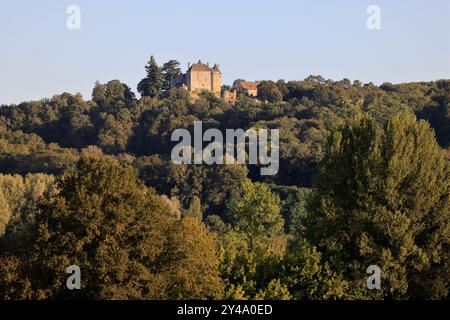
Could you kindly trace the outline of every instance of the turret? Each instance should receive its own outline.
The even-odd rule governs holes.
[[[218,65],[216,63],[212,69],[211,76],[211,89],[217,97],[220,97],[221,95],[221,72]]]

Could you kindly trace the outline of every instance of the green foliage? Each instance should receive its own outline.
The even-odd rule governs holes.
[[[288,187],[286,186],[270,185],[271,191],[279,195],[281,202],[281,213],[286,222],[285,225],[285,230],[294,237],[299,238],[304,236],[305,226],[304,226],[307,214],[307,201],[312,191],[311,189],[301,188],[293,186]]]
[[[264,101],[274,102],[278,102],[282,100],[283,99],[283,95],[282,93],[276,84],[271,81],[262,81],[258,86],[258,98]]]
[[[181,77],[182,75],[180,67],[180,63],[176,60],[170,60],[163,65],[162,69],[163,77],[164,81],[163,79],[162,91],[167,95],[170,89],[172,89],[174,85],[177,80],[177,78]]]
[[[192,219],[178,220],[169,216],[167,207],[161,199],[137,180],[135,170],[98,158],[82,157],[74,170],[67,172],[58,182],[59,194],[41,201],[36,218],[36,226],[29,243],[29,250],[22,253],[11,251],[3,255],[0,264],[0,273],[4,275],[0,280],[0,297],[5,298],[72,298],[115,299],[161,299],[218,298],[222,292],[214,239],[201,224]],[[83,270],[83,288],[79,291],[69,291],[65,289],[66,268],[74,263]],[[19,282],[25,282],[26,286],[13,288]],[[11,265],[19,267],[13,270]]]
[[[301,300],[333,300],[347,298],[352,298],[349,289],[349,283],[333,271],[328,263],[323,261],[322,256],[315,247],[311,246],[305,240],[296,240],[291,243],[283,262],[283,281],[294,299]]]
[[[139,93],[144,97],[148,97],[155,98],[159,97],[164,84],[164,80],[161,68],[157,65],[154,56],[152,55],[145,68],[147,73],[145,78],[140,81],[137,88]]]
[[[425,108],[419,110],[418,115],[421,118],[428,120],[433,128],[435,128],[437,139],[441,146],[446,147],[450,146],[450,81],[441,80],[437,82],[438,89],[437,94],[433,96],[433,103],[428,104]]]
[[[290,244],[288,251],[283,262],[283,281],[294,299],[302,300],[306,299],[311,300],[324,300],[350,298],[348,290],[349,285],[344,279],[333,271],[328,263],[323,261],[321,254],[312,246],[301,240],[296,240]]]
[[[248,180],[242,185],[241,194],[237,197],[230,200],[228,204],[228,215],[234,219],[237,230],[245,235],[247,239],[250,251],[255,249],[256,242],[259,238],[280,236],[283,232],[284,220],[280,213],[280,201],[279,197],[273,194],[267,185],[258,182],[254,183]]]
[[[276,277],[280,261],[284,254],[288,239],[283,232],[284,221],[280,213],[279,205],[280,201],[278,196],[272,193],[267,185],[260,183],[253,183],[248,180],[242,185],[242,191],[228,202],[228,214],[234,221],[232,229],[215,219],[213,227],[218,231],[220,236],[219,243],[223,253],[221,272],[226,279],[226,287],[225,296],[231,299],[261,299],[265,298],[278,299],[289,299],[289,293],[284,285],[278,282]]]
[[[104,115],[103,124],[101,129],[98,135],[98,142],[102,149],[109,153],[115,153],[124,152],[127,148],[128,140],[131,135],[132,131],[131,114],[126,110],[120,111],[117,115],[118,119],[112,115]]]
[[[93,101],[98,105],[102,105],[106,103],[106,93],[105,86],[101,85],[98,80],[96,82],[93,89],[92,96],[92,101]]]
[[[335,266],[345,274],[355,287],[363,286],[367,267],[374,263],[382,269],[383,293],[388,298],[441,298],[447,296],[449,288],[448,275],[450,271],[448,262],[450,213],[450,176],[449,167],[427,123],[422,121],[418,122],[410,114],[399,114],[382,128],[376,125],[373,120],[363,118],[341,128],[331,136],[327,154],[320,167],[317,182],[317,192],[312,198],[309,207],[307,234],[309,239],[320,248]]]
[[[202,201],[205,205],[207,209],[207,214],[216,214],[228,222],[231,222],[226,214],[226,204],[230,199],[238,197],[242,189],[244,184],[247,180],[248,170],[244,165],[217,165],[215,166],[210,166],[206,171],[202,184]]]
[[[56,193],[53,176],[42,174],[28,174],[24,177],[17,175],[4,175],[0,174],[0,202],[0,207],[5,211],[2,211],[7,219],[3,230],[7,232],[2,239],[5,245],[18,247],[22,239],[26,237],[26,233],[34,222],[34,212],[35,206],[44,194],[49,195]]]
[[[312,75],[301,81],[261,81],[258,99],[240,96],[233,106],[209,93],[203,93],[194,102],[179,85],[181,74],[178,61],[170,60],[160,68],[152,56],[146,67],[146,77],[137,85],[142,97],[138,100],[127,85],[117,80],[94,84],[91,101],[85,101],[81,95],[64,93],[47,99],[0,106],[0,173],[0,216],[0,298],[76,298],[197,299],[212,298],[251,299],[315,299],[448,298],[450,257],[448,245],[449,223],[448,169],[450,128],[449,81],[373,85],[346,79],[335,81]],[[275,176],[260,176],[258,165],[174,165],[170,159],[173,131],[182,127],[191,131],[195,120],[201,120],[206,128],[230,129],[269,128],[280,130],[280,172]],[[77,293],[64,291],[65,267],[73,263],[81,264],[83,272],[83,290]],[[377,263],[382,269],[382,291],[367,291],[366,286],[366,267]],[[405,111],[429,122],[448,160],[443,157],[430,128],[423,122],[416,123]],[[59,175],[57,189],[52,177],[40,173]]]
[[[280,279],[272,279],[267,286],[267,289],[263,290],[261,289],[255,297],[256,300],[290,300],[293,298],[292,297],[287,286],[280,281]]]
[[[92,95],[92,101],[98,105],[104,107],[108,105],[118,105],[120,104],[125,105],[129,105],[133,103],[135,98],[134,94],[128,86],[118,80],[113,80],[102,86],[98,81],[95,84]]]
[[[9,207],[8,202],[3,192],[2,188],[0,188],[0,237],[3,235],[7,225],[11,217],[11,211]]]
[[[157,155],[167,159],[174,144],[170,140],[171,133],[178,128],[189,128],[195,120],[201,120],[206,124],[222,129],[260,127],[278,128],[280,132],[280,173],[273,177],[260,177],[257,169],[250,168],[249,178],[282,185],[298,185],[310,189],[317,164],[323,157],[326,138],[335,127],[357,114],[369,113],[379,125],[402,110],[414,111],[420,118],[428,119],[437,133],[438,142],[443,146],[447,146],[447,135],[448,80],[423,83],[412,83],[378,87],[372,84],[363,84],[358,81],[352,83],[346,79],[339,81],[326,80],[319,76],[311,76],[301,81],[277,81],[264,84],[282,93],[284,102],[263,102],[252,99],[241,97],[235,105],[230,105],[215,97],[202,96],[194,102],[189,100],[185,92],[172,86],[169,90],[159,89],[157,100],[147,97],[137,100],[127,85],[115,79],[105,84],[96,83],[91,101],[84,101],[80,94],[73,95],[66,93],[47,99],[0,107],[0,124],[15,134],[21,131],[27,134],[37,134],[46,144],[57,143],[60,147],[81,149],[93,145],[101,147],[105,153],[117,155],[127,153],[139,156]],[[1,172],[25,174],[29,172],[62,173],[73,149],[40,153],[32,152],[3,156],[3,166],[0,158]],[[169,78],[176,82],[179,73],[177,61],[171,60],[160,69],[161,79],[167,78],[165,86],[169,88]],[[199,196],[205,205],[204,196]]]
[[[191,200],[189,206],[186,211],[185,214],[186,217],[191,217],[197,219],[198,221],[202,221],[203,217],[203,216],[200,199],[196,196],[194,196]]]
[[[0,126],[0,172],[13,174],[15,173],[25,175],[29,173],[45,172],[51,174],[57,174],[62,172],[73,165],[78,159],[78,154],[76,150],[70,149],[64,149],[55,144],[46,144],[40,137],[35,134],[26,134],[21,131],[12,131]]]
[[[166,278],[167,285],[165,294],[159,296],[153,295],[152,298],[179,299],[221,299],[223,292],[223,284],[219,272],[219,262],[216,247],[215,238],[209,233],[204,225],[195,218],[187,217],[174,224],[175,230],[169,230],[168,237],[168,245],[164,250],[164,259],[165,265],[162,266],[160,273]]]

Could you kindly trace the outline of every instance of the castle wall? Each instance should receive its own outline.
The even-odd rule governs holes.
[[[221,74],[218,72],[211,72],[211,89],[215,94],[216,96],[220,97],[221,93]]]
[[[256,97],[258,93],[258,90],[256,89],[247,89],[246,91],[245,89],[245,93],[249,96],[252,97]]]
[[[223,99],[228,103],[234,104],[236,101],[237,95],[236,90],[231,91],[227,90],[224,90],[221,94]]]
[[[189,76],[189,80],[188,87],[190,91],[199,91],[204,90],[211,91],[212,86],[211,83],[212,79],[211,78],[211,74],[210,72],[202,71],[192,71]]]

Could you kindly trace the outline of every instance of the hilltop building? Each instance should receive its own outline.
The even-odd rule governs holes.
[[[236,86],[235,88],[238,94],[242,94],[251,97],[257,97],[258,93],[258,86],[260,82],[256,81],[254,82],[240,81]]]
[[[189,62],[187,72],[183,74],[176,80],[176,84],[185,88],[193,99],[197,98],[199,93],[203,91],[208,91],[213,93],[218,98],[222,97],[226,101],[230,103],[235,103],[237,94],[236,91],[222,90],[222,86],[221,82],[222,74],[218,64],[214,64],[214,66],[210,67],[209,63],[204,64],[200,59],[197,63],[191,65]]]
[[[187,72],[183,75],[182,84],[189,92],[195,96],[202,91],[209,91],[213,93],[218,97],[222,96],[221,95],[221,78],[222,74],[219,68],[219,65],[215,64],[212,68],[208,64],[204,64],[199,59],[198,63],[192,64],[192,66],[189,62]]]

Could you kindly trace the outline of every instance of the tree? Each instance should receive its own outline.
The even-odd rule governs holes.
[[[202,209],[201,207],[201,203],[199,197],[195,196],[191,198],[191,200],[188,208],[185,213],[186,218],[187,217],[191,217],[195,218],[199,221],[202,221],[203,217]]]
[[[292,297],[287,286],[279,279],[274,279],[269,282],[266,289],[264,290],[261,289],[255,297],[255,300],[290,300],[293,298]]]
[[[174,227],[167,233],[167,242],[162,259],[165,263],[161,269],[160,273],[166,280],[167,286],[163,298],[168,299],[221,299],[224,287],[219,272],[219,258],[216,249],[216,245],[215,238],[197,218],[187,217],[172,225]],[[160,299],[161,295],[152,295],[151,299]]]
[[[21,244],[22,240],[28,236],[29,230],[35,219],[34,212],[34,208],[43,194],[55,194],[54,183],[54,177],[49,175],[41,174],[28,174],[24,177],[17,175],[0,175],[0,212],[3,212],[4,229],[5,233],[1,241],[3,246],[18,248]],[[0,219],[0,229],[2,224]]]
[[[248,179],[242,186],[241,194],[231,199],[228,204],[228,215],[235,219],[235,225],[237,230],[245,234],[247,238],[250,251],[254,251],[258,238],[267,238],[279,236],[283,234],[284,220],[280,213],[280,201],[279,197],[271,192],[268,186],[262,183],[253,183]]]
[[[126,105],[129,106],[132,104],[135,99],[135,95],[127,85],[118,80],[110,80],[105,86],[106,102],[111,105],[118,106]]]
[[[66,108],[62,109],[60,114],[57,140],[54,140],[64,147],[82,148],[88,145],[95,143],[97,134],[95,126],[91,121],[90,113],[91,111],[91,104],[82,101],[72,103]],[[94,88],[93,101],[99,106],[104,106],[106,103],[106,95],[104,90],[104,86],[97,83],[98,87]]]
[[[450,266],[449,262],[450,188],[450,170],[427,122],[417,121],[411,114],[399,114],[380,128],[371,119],[361,118],[338,129],[330,138],[327,154],[320,166],[317,181],[317,191],[310,201],[307,222],[307,237],[324,253],[326,258],[351,281],[354,287],[365,287],[367,267],[375,263],[382,269],[382,292],[388,298],[440,298],[448,296]]]
[[[436,130],[436,136],[437,140],[443,148],[450,146],[450,81],[445,82],[443,81],[439,83],[442,88],[443,93],[437,95],[434,99],[437,102],[427,106],[422,110],[418,112],[418,116],[429,121],[431,126]]]
[[[286,223],[286,230],[293,236],[297,238],[303,238],[304,234],[304,220],[306,219],[307,213],[306,207],[308,198],[312,191],[311,189],[301,188],[293,186],[286,186],[270,185],[271,190],[276,194],[278,194],[281,200],[281,213]]]
[[[283,95],[276,84],[274,82],[270,81],[261,81],[258,86],[258,98],[265,101],[274,102],[278,102],[282,100],[283,99]]]
[[[323,261],[322,256],[315,247],[310,245],[305,240],[293,240],[288,247],[287,253],[283,260],[283,271],[281,276],[282,282],[289,291],[293,299],[300,300],[310,299],[311,300],[330,300],[341,299],[350,297],[348,290],[349,284],[344,279],[333,271],[328,263]]]
[[[225,297],[229,299],[259,299],[264,298],[283,299],[287,298],[286,287],[278,285],[277,278],[280,260],[284,254],[287,240],[283,232],[284,221],[280,213],[280,201],[278,196],[272,193],[266,184],[246,180],[242,185],[239,193],[233,196],[227,203],[228,208],[227,214],[234,223],[232,228],[216,223],[210,226],[220,232],[219,244],[223,252],[223,258],[221,262],[221,272],[226,281]]]
[[[103,114],[105,117],[102,127],[98,134],[98,143],[103,149],[105,151],[109,153],[114,153],[123,152],[127,149],[128,141],[132,133],[132,121],[130,111],[125,109],[119,111],[116,117],[111,114]]]
[[[183,220],[172,218],[164,201],[138,179],[135,170],[128,166],[122,166],[114,161],[83,156],[74,169],[67,172],[58,182],[59,194],[41,201],[36,218],[36,225],[28,244],[29,249],[22,253],[13,251],[4,252],[0,260],[0,298],[34,298],[143,299],[173,299],[177,298],[192,299],[219,298],[221,291],[221,282],[218,272],[218,260],[214,239],[202,225],[189,219]],[[67,277],[66,269],[69,265],[78,265],[82,271],[82,290],[68,291],[65,286]],[[13,289],[19,282],[27,284]]]
[[[157,65],[153,55],[152,55],[145,68],[146,70],[146,78],[142,79],[139,83],[137,88],[139,93],[144,97],[146,96],[156,98],[160,96],[164,81],[163,76],[161,68]]]
[[[209,166],[206,171],[206,176],[203,182],[204,187],[202,193],[202,202],[205,207],[207,207],[206,212],[209,213],[217,214],[228,222],[226,214],[226,204],[231,198],[239,196],[242,186],[247,180],[248,170],[246,166],[234,164],[232,165],[217,165]]]
[[[105,86],[99,83],[101,82],[97,81],[96,81],[93,89],[92,96],[92,100],[98,105],[103,105],[106,101],[106,95]]]
[[[0,237],[2,236],[11,217],[11,211],[7,202],[7,200],[5,196],[1,187],[0,188]]]
[[[239,88],[237,87],[239,87],[241,82],[246,81],[243,79],[237,79],[235,81],[234,79],[232,86],[230,87],[234,90]]]
[[[177,79],[181,74],[180,63],[176,60],[170,60],[164,64],[162,68],[163,79],[164,79],[162,87],[162,91],[165,93],[169,91],[174,85]]]

